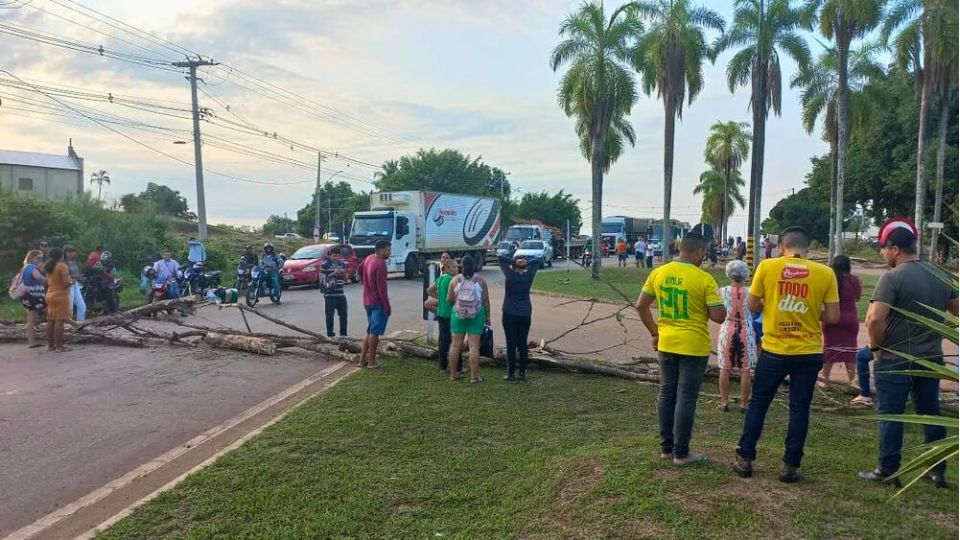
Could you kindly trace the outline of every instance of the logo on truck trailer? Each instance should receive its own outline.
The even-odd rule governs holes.
[[[469,245],[475,245],[487,237],[498,221],[499,213],[499,201],[491,199],[478,200],[470,209],[464,221],[463,230],[463,239]]]
[[[454,210],[437,209],[433,217],[433,222],[438,226],[442,226],[444,222],[446,217],[455,217],[458,213]]]

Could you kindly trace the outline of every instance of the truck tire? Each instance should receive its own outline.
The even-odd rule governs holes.
[[[418,258],[414,253],[410,253],[405,261],[404,274],[405,279],[414,279],[418,276],[419,272],[419,262]]]
[[[474,253],[473,255],[475,263],[475,271],[481,271],[485,264],[486,251],[482,250]]]

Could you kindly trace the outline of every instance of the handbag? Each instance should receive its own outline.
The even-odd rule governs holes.
[[[22,274],[22,269],[11,278],[10,286],[8,290],[8,293],[11,299],[16,300],[20,300],[26,296],[28,292],[27,286],[23,283]]]
[[[429,296],[424,303],[424,309],[435,314],[436,314],[438,305],[438,299],[433,296]]]
[[[485,324],[480,340],[479,355],[485,357],[493,359],[494,355],[494,339],[492,327]]]

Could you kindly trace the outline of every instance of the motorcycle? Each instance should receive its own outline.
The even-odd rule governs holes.
[[[81,289],[82,293],[87,309],[88,316],[104,315],[118,313],[119,311],[119,299],[118,295],[122,288],[122,284],[119,278],[113,278],[112,281],[104,281],[100,276],[90,275],[82,282]]]
[[[244,260],[241,261],[237,268],[234,288],[240,291],[248,288],[251,280],[251,270],[254,266],[248,263]]]
[[[282,288],[279,285],[279,270],[268,271],[259,266],[255,266],[250,269],[251,277],[246,296],[246,304],[250,307],[255,307],[258,302],[260,297],[269,295],[271,301],[275,304],[280,304]],[[271,275],[276,276],[275,280],[271,279]]]
[[[204,264],[201,262],[197,262],[183,270],[180,275],[180,291],[183,296],[204,295],[208,289],[219,287],[221,278],[222,272],[218,271],[204,272]]]

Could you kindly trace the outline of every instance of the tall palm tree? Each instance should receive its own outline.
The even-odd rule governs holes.
[[[662,240],[665,247],[672,238],[671,213],[675,121],[682,118],[684,100],[690,105],[704,86],[702,68],[704,60],[714,58],[704,34],[709,28],[723,33],[725,21],[717,12],[691,4],[689,0],[642,0],[628,4],[630,9],[649,22],[647,30],[638,42],[633,60],[635,69],[639,72],[644,92],[649,95],[655,90],[663,102],[665,118],[664,131],[664,210]],[[664,248],[664,259],[670,261],[670,251]]]
[[[958,5],[956,0],[898,0],[890,9],[882,27],[881,38],[884,42],[892,45],[898,65],[907,69],[912,68],[921,87],[919,122],[917,141],[916,197],[914,222],[923,235],[924,213],[927,192],[926,173],[927,136],[929,109],[934,98],[940,98],[941,119],[949,114],[949,98],[957,80],[958,36]],[[940,203],[935,205],[934,219],[938,221],[942,203],[942,170],[940,157],[946,146],[946,126],[941,126],[938,130],[937,184]]]
[[[753,146],[751,160],[749,203],[748,238],[753,238],[760,228],[760,206],[762,189],[766,120],[771,106],[775,115],[780,116],[782,92],[782,79],[780,61],[781,53],[791,57],[802,67],[808,65],[810,53],[805,40],[798,32],[804,19],[803,13],[791,5],[790,0],[734,0],[735,10],[733,22],[729,31],[718,39],[714,45],[715,53],[732,48],[739,48],[727,66],[728,85],[732,93],[738,87],[751,83],[752,134]],[[759,242],[754,242],[752,255],[754,261],[759,260]]]
[[[105,184],[110,185],[111,182],[110,177],[108,172],[104,170],[99,170],[99,171],[92,173],[90,178],[91,184],[95,184],[98,185],[98,202],[101,202],[102,187],[104,183]]]
[[[834,41],[835,45],[833,49],[837,59],[836,63],[837,79],[835,100],[837,141],[835,149],[835,189],[831,187],[831,192],[836,192],[831,209],[835,239],[831,257],[843,252],[843,202],[846,172],[845,168],[850,126],[850,98],[849,67],[851,46],[854,40],[861,38],[878,26],[882,19],[885,0],[808,0],[809,15],[815,15],[818,10],[819,30],[823,36]]]
[[[713,224],[716,231],[720,231],[721,239],[726,237],[722,231],[726,230],[727,222],[737,207],[744,208],[747,202],[740,191],[745,184],[739,170],[733,170],[728,175],[725,171],[717,170],[711,163],[711,168],[701,174],[699,183],[694,189],[693,193],[703,195],[702,210],[703,222]]]
[[[801,88],[802,124],[807,133],[812,133],[818,121],[822,118],[823,126],[822,137],[829,143],[831,159],[830,184],[830,204],[829,253],[831,257],[842,252],[835,247],[837,238],[836,230],[837,220],[836,213],[842,209],[842,201],[838,201],[837,183],[838,169],[838,132],[839,60],[835,51],[827,50],[814,61],[795,75],[791,82],[791,88]],[[874,44],[863,46],[851,52],[848,80],[850,111],[849,120],[855,129],[864,125],[875,103],[865,92],[868,82],[884,76],[884,69],[874,58],[880,47]]]
[[[399,171],[399,165],[398,161],[394,160],[387,160],[382,164],[380,169],[374,173],[374,180],[382,180],[394,175]]]
[[[635,40],[641,36],[643,28],[641,23],[634,13],[621,7],[616,10],[607,18],[601,1],[584,4],[561,23],[559,33],[562,39],[552,52],[549,64],[554,71],[565,65],[570,65],[561,80],[558,92],[558,102],[566,115],[577,117],[590,137],[590,155],[592,186],[592,231],[598,241],[602,228],[602,188],[605,166],[612,155],[605,153],[607,136],[615,119],[626,118],[637,98],[635,83],[629,68],[631,49]],[[593,257],[593,277],[599,277],[600,257]]]
[[[724,191],[731,189],[733,175],[739,176],[739,169],[749,153],[750,143],[750,136],[747,131],[749,123],[737,121],[718,122],[711,126],[704,153],[706,161],[717,171],[723,174],[724,182]],[[727,238],[726,223],[734,208],[726,208],[727,197],[719,197],[722,206],[718,215],[724,216],[717,230],[721,239]],[[736,194],[742,199],[738,189]],[[701,184],[704,179],[701,174]],[[740,203],[741,208],[745,203]],[[741,186],[743,181],[740,177]]]

